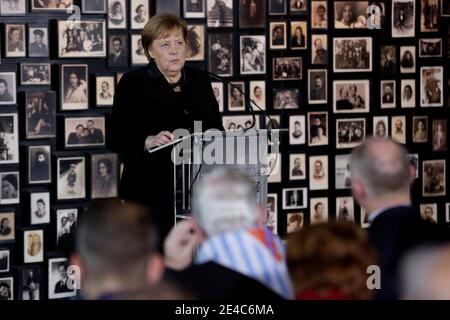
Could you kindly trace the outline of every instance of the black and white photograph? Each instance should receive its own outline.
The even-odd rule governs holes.
[[[308,129],[309,131],[308,138],[309,136],[308,143],[309,146],[315,146],[328,145],[328,112],[308,112]]]
[[[245,99],[245,83],[243,82],[233,82],[231,83],[235,86],[228,85],[228,111],[245,111],[246,102]],[[239,88],[240,90],[237,89]]]
[[[366,134],[366,120],[363,118],[358,118],[354,119],[337,119],[336,126],[336,149],[353,148],[363,143],[364,143]]]
[[[206,14],[206,6],[205,0],[183,0],[183,7],[184,9],[183,14],[184,18],[188,19],[193,18],[205,18]]]
[[[0,15],[3,16],[18,16],[25,15],[26,13],[26,0],[0,0]]]
[[[108,10],[107,14],[108,20],[108,29],[127,29],[127,4],[125,0],[108,0]]]
[[[442,57],[442,38],[428,38],[426,39],[419,39],[419,57]]]
[[[264,28],[265,24],[266,8],[267,0],[239,0],[239,28]]]
[[[413,119],[413,127],[412,125],[413,133],[412,131],[413,137],[413,142],[416,143],[424,143],[428,142],[428,117],[426,116],[414,116]]]
[[[305,144],[306,137],[306,133],[305,116],[303,115],[290,115],[289,118],[289,144],[294,145]]]
[[[335,158],[335,186],[337,190],[342,189],[350,189],[351,187],[350,161],[350,156],[351,155],[348,154],[344,155],[336,155]]]
[[[21,75],[21,85],[51,85],[51,67],[50,63],[23,63],[20,65]]]
[[[290,37],[290,48],[293,50],[298,50],[307,49],[307,40],[308,42],[307,35],[308,37],[307,28],[307,22],[305,21],[292,21],[290,26],[291,30]]]
[[[310,201],[310,224],[312,225],[329,222],[328,221],[329,217],[328,210],[328,198],[323,197],[325,198],[311,198]]]
[[[41,300],[41,291],[40,293],[41,285],[41,270],[39,266],[29,266],[22,269],[20,273],[20,284],[19,299],[22,300],[28,301]]]
[[[327,29],[328,25],[328,6],[327,1],[311,1],[312,11],[311,20],[312,18],[312,23],[311,28],[314,29]]]
[[[287,27],[286,22],[280,22],[270,22],[270,49],[286,49],[287,47]]]
[[[24,263],[34,263],[43,262],[44,250],[44,234],[43,230],[37,229],[35,230],[28,230],[24,231],[23,235],[24,239],[23,238],[24,248]]]
[[[30,202],[31,224],[34,225],[41,224],[50,223],[50,192],[34,192],[30,194]]]
[[[432,123],[432,151],[441,152],[443,151],[447,151],[447,120],[445,119],[435,119]]]
[[[419,154],[415,153],[416,154],[408,154],[408,158],[409,162],[415,169],[415,177],[416,179],[419,178]]]
[[[208,62],[208,71],[217,74],[221,76],[233,76],[233,33],[229,32],[213,33],[209,32],[208,35],[209,50],[208,53],[209,57]]]
[[[0,243],[2,242],[6,242],[15,240],[15,217],[14,212],[0,212]]]
[[[57,200],[76,199],[81,199],[86,197],[85,157],[62,157],[57,159],[57,172],[58,176],[57,185]]]
[[[273,67],[272,65],[273,73],[273,80],[277,81],[288,80],[302,80],[302,57],[284,57],[282,58],[273,58]]]
[[[327,104],[327,69],[315,70],[311,70],[311,68],[308,72],[308,100],[309,104]]]
[[[268,167],[267,166],[268,183],[281,183],[282,181],[282,176],[281,178],[282,170],[282,157],[281,153],[268,153],[267,157]]]
[[[91,155],[91,199],[107,198],[118,197],[118,159],[117,154],[110,153],[108,154],[101,154]]]
[[[62,65],[61,66],[61,87],[60,91],[61,99],[61,110],[65,111],[70,110],[84,110],[88,109],[88,64]]]
[[[0,174],[1,192],[0,205],[9,204],[15,204],[19,203],[20,197],[19,172],[2,172]]]
[[[115,92],[115,80],[113,76],[96,76],[96,106],[101,107],[107,107],[113,105],[113,99]]]
[[[74,280],[69,278],[68,274],[68,270],[69,264],[66,258],[50,258],[48,261],[48,298],[53,299],[68,298],[76,295],[75,285]]]
[[[380,94],[381,108],[395,108],[396,104],[396,96],[395,98],[396,90],[396,84],[395,80],[383,80],[381,81],[380,82]]]
[[[334,1],[334,9],[335,18],[334,23],[335,29],[363,29],[367,28],[367,10],[369,6],[368,1]]]
[[[250,115],[243,115],[241,116],[223,116],[222,119],[223,125],[226,131],[233,132],[237,132],[245,130],[249,130],[252,127],[253,123],[253,117]],[[256,117],[255,120],[256,122],[253,128],[255,129],[259,129],[260,128],[259,117]]]
[[[46,11],[50,12],[54,11],[67,12],[68,10],[72,13],[73,1],[74,0],[33,0],[31,1],[32,7],[32,11]],[[91,1],[93,0],[88,0]]]
[[[278,129],[280,129],[280,125],[281,121],[280,119],[280,115],[272,115],[274,114],[270,115],[270,119],[266,118],[266,122],[265,127],[267,130]],[[271,145],[275,142],[270,141],[269,144]]]
[[[214,95],[219,106],[219,111],[222,112],[224,111],[224,83],[220,82],[211,82]]]
[[[420,85],[421,107],[439,107],[443,106],[443,67],[420,67]]]
[[[427,204],[420,204],[420,214],[422,218],[423,219],[429,222],[437,224],[437,204],[435,203],[429,203]]]
[[[9,272],[10,268],[10,251],[5,249],[0,249],[0,273],[5,273]]]
[[[263,109],[261,110],[266,110],[266,81],[253,80],[249,82],[250,98],[252,100],[251,105],[255,111],[261,111],[259,108]],[[257,104],[257,106],[254,105]]]
[[[438,32],[439,14],[439,0],[421,0],[420,15],[420,32]]]
[[[274,88],[273,91],[273,107],[275,110],[290,109],[298,109],[299,107],[299,89],[297,88],[291,88],[293,89],[286,88],[280,89],[282,88]]]
[[[26,138],[29,139],[51,138],[56,137],[56,93],[52,91],[31,91],[26,93]]]
[[[400,49],[400,72],[403,73],[415,73],[416,71],[416,47],[414,46],[401,46]]]
[[[313,34],[311,37],[311,63],[314,64],[324,65],[328,65],[328,36],[325,34]]]
[[[26,35],[25,24],[5,24],[5,55],[6,58],[11,58],[26,57]]]
[[[65,146],[69,148],[72,147],[80,147],[103,146],[105,145],[105,117],[81,117],[79,118],[65,118]]]
[[[423,185],[423,197],[445,196],[446,192],[446,179],[445,160],[429,160],[427,161],[423,161],[423,169],[422,173]]]
[[[334,72],[368,72],[372,71],[372,37],[339,38],[333,38],[333,47],[334,51],[333,62],[333,68]]]
[[[273,234],[277,234],[278,219],[278,194],[274,193],[271,193],[267,194],[267,209],[266,226],[271,230]]]
[[[335,113],[362,113],[369,112],[370,100],[370,87],[369,80],[337,80],[333,82],[333,96],[334,100],[333,107]]]
[[[304,154],[290,154],[289,159],[289,180],[302,180],[306,179],[306,155]]]
[[[416,80],[414,79],[402,79],[401,82],[401,107],[404,108],[414,108],[416,105],[416,95],[415,91],[416,85]]]
[[[388,138],[389,136],[389,132],[388,128],[389,128],[388,116],[375,116],[377,117],[373,117],[373,136],[379,138]]]
[[[86,14],[105,14],[107,10],[106,1],[107,0],[82,0],[82,12]]]
[[[406,143],[406,129],[407,131],[406,124],[406,120],[405,116],[393,116],[391,119],[391,139],[399,143],[404,144]]]
[[[16,104],[17,99],[16,84],[16,73],[14,72],[0,72],[0,106],[5,105],[12,105]]]
[[[6,164],[19,163],[19,142],[18,121],[16,113],[12,113],[8,114],[0,114],[0,164]]]
[[[78,209],[60,209],[56,211],[56,226],[57,244],[74,238],[77,224],[78,214]]]
[[[205,29],[204,25],[197,24],[195,25],[188,25],[187,43],[186,50],[186,61],[201,61],[205,60]]]
[[[207,4],[207,26],[210,28],[229,27],[233,27],[233,0],[206,0]]]
[[[382,47],[381,45],[380,60],[380,68],[381,74],[391,75],[397,73],[397,68],[396,47],[392,45],[383,45]]]
[[[8,277],[4,278],[0,278],[0,301],[14,300],[14,284],[13,286],[14,281],[13,277]]]
[[[304,214],[302,213],[288,213],[287,216],[287,226],[286,230],[287,234],[293,233],[298,231],[302,229],[304,224]]]
[[[106,57],[106,26],[104,20],[75,21],[65,20],[60,20],[58,23],[58,58],[73,58]]]
[[[128,47],[128,34],[115,34],[109,36],[108,41],[108,66],[113,67],[127,67],[129,63],[128,62],[129,58]]]
[[[328,190],[328,156],[309,156],[309,190]]]
[[[307,207],[307,188],[283,188],[282,207],[284,210],[295,209],[302,209]]]
[[[130,13],[131,29],[138,30],[139,30],[143,29],[149,19],[150,15],[149,1],[147,0],[131,0],[130,6]]]
[[[392,24],[391,29],[393,38],[408,37],[415,37],[415,0],[393,0],[391,14],[392,12]]]
[[[336,221],[341,222],[354,222],[355,218],[354,217],[354,201],[353,197],[337,197],[336,200]]]
[[[51,183],[51,145],[37,145],[35,146],[28,146],[28,184],[40,184]]]
[[[287,1],[289,0],[268,0],[269,2],[269,15],[286,15],[287,11]]]
[[[292,15],[299,14],[303,14],[307,12],[307,0],[289,0],[290,2],[290,12]]]
[[[29,57],[48,57],[49,53],[48,28],[46,27],[29,27],[29,33],[28,53]]]
[[[261,74],[266,74],[266,49],[265,45],[266,41],[266,37],[263,35],[249,35],[245,36],[240,36],[240,72],[242,75]]]

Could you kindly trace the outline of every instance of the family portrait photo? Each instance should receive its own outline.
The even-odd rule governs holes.
[[[58,22],[58,58],[89,57],[106,57],[106,24],[104,20],[80,21],[59,21]]]
[[[103,146],[105,143],[105,117],[85,117],[81,118],[65,118],[65,132],[66,140],[65,146],[69,148],[72,147]]]

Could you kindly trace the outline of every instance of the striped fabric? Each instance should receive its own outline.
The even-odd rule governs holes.
[[[266,228],[258,229],[241,229],[214,236],[201,244],[198,249],[195,264],[201,264],[209,262],[214,262],[228,268],[245,275],[258,281],[286,299],[293,299],[293,294],[292,287],[286,264],[284,245],[280,239],[272,234],[270,230]]]

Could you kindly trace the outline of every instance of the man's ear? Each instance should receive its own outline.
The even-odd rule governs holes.
[[[409,180],[410,186],[412,186],[416,179],[416,167],[412,164],[410,164],[409,167],[409,172],[410,176]]]
[[[146,275],[148,284],[151,286],[158,284],[162,278],[164,273],[164,261],[161,255],[159,254],[153,254],[153,255],[149,257],[147,271]]]

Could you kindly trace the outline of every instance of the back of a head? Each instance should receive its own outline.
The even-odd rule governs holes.
[[[370,299],[373,293],[367,287],[367,267],[377,263],[377,255],[364,231],[356,228],[351,223],[339,223],[336,222],[309,226],[300,231],[290,235],[287,242],[287,259],[288,267],[294,286],[296,297],[309,293],[320,294],[324,292],[325,296],[329,290],[336,290],[342,295],[350,299]]]
[[[256,199],[256,191],[252,181],[245,175],[239,172],[220,168],[213,171],[203,177],[196,185],[194,190],[192,202],[193,214],[199,225],[208,236],[212,236],[217,234],[242,228],[252,228],[258,226],[259,216],[259,211]]]

